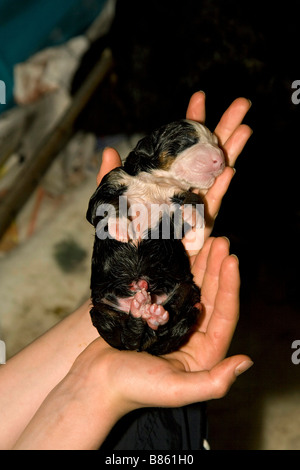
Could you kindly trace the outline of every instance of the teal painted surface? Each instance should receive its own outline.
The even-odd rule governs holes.
[[[9,0],[0,0],[0,79],[6,84],[6,105],[0,105],[0,113],[13,105],[13,69],[14,65],[27,59],[35,53],[44,48],[61,44],[72,37],[83,33],[100,13],[107,0]]]

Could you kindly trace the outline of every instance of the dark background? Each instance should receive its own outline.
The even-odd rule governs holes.
[[[251,355],[256,365],[239,380],[226,399],[209,404],[211,438],[217,448],[255,448],[259,445],[263,403],[269,395],[299,388],[299,369],[291,361],[291,343],[300,337],[298,284],[300,212],[298,164],[299,156],[300,107],[291,102],[293,80],[299,79],[299,36],[300,16],[299,2],[270,3],[256,0],[247,2],[235,1],[185,0],[180,2],[167,0],[117,1],[116,15],[110,34],[94,43],[84,58],[72,84],[75,91],[107,45],[112,49],[115,62],[114,72],[95,94],[76,124],[77,128],[95,132],[100,135],[128,132],[149,132],[160,125],[184,116],[190,96],[197,90],[205,91],[207,98],[207,126],[213,130],[223,112],[236,97],[244,96],[252,101],[253,105],[245,120],[255,131],[236,165],[237,172],[225,198],[215,226],[214,235],[227,235],[231,241],[231,251],[239,256],[242,280],[241,303],[241,319],[230,353],[242,352]]]

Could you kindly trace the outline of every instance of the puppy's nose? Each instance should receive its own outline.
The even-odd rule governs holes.
[[[212,163],[213,169],[214,170],[216,171],[221,169],[224,168],[225,164],[223,152],[219,149],[215,149],[212,153],[211,155],[212,159]]]

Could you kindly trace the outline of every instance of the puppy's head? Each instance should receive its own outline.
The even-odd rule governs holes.
[[[207,189],[212,185],[216,177],[224,170],[225,164],[224,155],[222,151],[218,146],[217,137],[210,132],[204,125],[190,120],[181,120],[169,124],[160,128],[140,141],[132,152],[128,156],[124,166],[125,171],[132,175],[136,175],[144,170],[158,175],[160,171],[168,171],[172,177],[177,179],[186,184],[187,187],[194,187],[200,189]]]
[[[212,186],[217,176],[221,174],[225,167],[225,160],[223,152],[218,145],[218,141],[216,136],[210,132],[208,128],[199,123],[191,121],[186,121],[194,130],[194,132],[197,137],[197,141],[194,145],[186,146],[181,153],[177,155],[170,166],[169,170],[172,176],[184,182],[189,186],[199,189],[207,189]]]

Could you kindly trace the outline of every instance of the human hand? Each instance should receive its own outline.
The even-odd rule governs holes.
[[[224,359],[238,320],[239,308],[239,272],[237,259],[229,254],[229,245],[225,238],[214,239],[210,238],[205,244],[195,261],[193,268],[195,279],[201,286],[203,309],[197,329],[186,344],[176,352],[160,357],[152,356],[146,352],[120,351],[111,347],[101,338],[97,338],[78,356],[66,377],[51,391],[23,432],[13,448],[25,450],[56,449],[98,449],[111,429],[123,415],[138,408],[153,407],[180,407],[191,403],[219,398],[224,396],[238,376],[252,366],[252,361],[246,355],[238,355]]]
[[[227,263],[237,263],[236,259],[229,255],[228,241],[223,238],[215,240],[208,238],[221,204],[222,199],[234,174],[233,165],[253,131],[248,126],[240,123],[252,104],[244,98],[238,98],[230,105],[221,118],[215,130],[217,136],[227,159],[228,166],[216,180],[213,186],[209,189],[204,197],[205,209],[205,216],[208,221],[205,227],[204,246],[197,257],[194,251],[189,251],[192,270],[198,285],[202,287],[202,302],[204,302],[204,312],[197,332],[181,352],[186,355],[191,347],[195,345],[196,350],[207,351],[207,360],[201,353],[201,361],[210,361],[209,365],[214,366],[224,357],[230,344],[234,329],[237,320],[239,300],[237,294],[235,312],[232,320],[228,322],[225,315],[224,324],[234,326],[231,332],[224,330],[223,339],[223,348],[216,349],[214,343],[206,339],[211,338],[210,331],[215,327],[210,325],[215,325],[213,314],[214,302],[218,286],[217,282],[221,276],[220,270],[221,264],[227,256]],[[203,123],[205,119],[205,93],[197,92],[192,96],[187,110],[186,117]],[[103,154],[103,161],[97,178],[98,184],[106,173],[117,166],[121,165],[121,160],[118,153],[113,148],[107,148]],[[239,281],[238,267],[235,269],[235,282]],[[205,344],[205,348],[197,346],[199,342]],[[234,281],[228,276],[230,283]],[[217,350],[219,355],[213,355]],[[219,352],[223,350],[223,355]]]
[[[77,358],[64,384],[73,391],[74,381],[82,399],[81,408],[87,410],[90,433],[95,441],[105,423],[106,430],[125,414],[137,408],[157,406],[162,407],[178,407],[192,403],[221,397],[225,395],[238,376],[252,366],[252,361],[246,355],[238,355],[225,359],[239,316],[239,277],[238,260],[229,254],[229,245],[225,238],[215,239],[210,238],[205,243],[199,254],[193,258],[192,267],[196,282],[201,286],[203,311],[196,330],[185,345],[177,351],[162,357],[151,356],[147,353],[131,351],[119,351],[110,347],[99,337]],[[225,152],[229,165],[233,166],[236,159],[251,134],[251,130],[240,123],[250,106],[248,101],[241,98],[234,102],[224,114],[216,129],[217,134]],[[234,172],[229,166],[205,195],[206,211],[213,222],[219,210],[222,198],[228,187]],[[205,95],[197,92],[191,99],[187,113],[188,118],[203,122],[205,117]],[[121,164],[120,157],[114,149],[109,148],[104,151],[102,164],[97,179],[98,184],[106,173]],[[101,444],[101,435],[94,444],[94,449]],[[206,238],[209,234],[211,226],[206,229]],[[80,442],[84,445],[81,435]]]
[[[93,342],[76,361],[73,367],[73,372],[77,377],[89,371],[88,378],[84,380],[88,394],[94,394],[90,399],[95,403],[105,397],[105,393],[109,394],[109,403],[116,414],[115,420],[136,408],[157,406],[162,407],[178,407],[192,403],[221,397],[225,395],[239,374],[248,369],[253,364],[246,355],[239,355],[224,359],[231,341],[238,320],[239,310],[239,287],[240,283],[237,257],[229,255],[229,244],[225,238],[208,239],[196,260],[193,269],[196,282],[201,285],[203,310],[197,330],[180,350],[162,357],[151,356],[147,353],[131,351],[119,351],[107,345],[100,339]],[[98,391],[104,386],[100,396]]]

